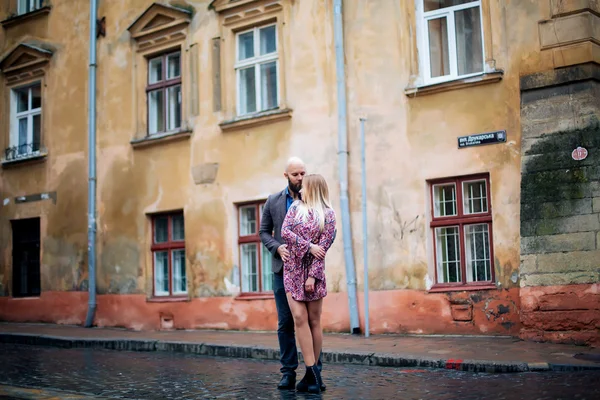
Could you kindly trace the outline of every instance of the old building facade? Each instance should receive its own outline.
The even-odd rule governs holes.
[[[319,172],[328,180],[337,215],[347,187],[349,204],[346,227],[338,217],[339,234],[326,259],[329,293],[324,305],[325,330],[348,332],[351,321],[347,284],[357,283],[360,324],[364,327],[360,118],[366,118],[366,140],[370,332],[510,335],[545,340],[597,343],[600,317],[600,177],[598,152],[600,4],[596,1],[410,0],[344,1],[342,10],[345,74],[338,82],[333,0],[163,0],[99,1],[97,89],[97,310],[94,324],[138,329],[189,328],[275,330],[276,314],[271,291],[270,260],[258,237],[262,205],[269,194],[284,189],[283,169],[288,156],[303,157],[310,172]],[[88,2],[72,0],[10,0],[0,5],[0,145],[4,150],[0,179],[0,320],[82,324],[86,316],[88,292],[87,235]],[[347,185],[339,171],[339,81],[346,91]],[[348,251],[356,267],[354,277],[347,274]],[[351,242],[342,242],[345,229]]]

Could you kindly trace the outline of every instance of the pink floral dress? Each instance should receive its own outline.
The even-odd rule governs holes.
[[[311,243],[321,246],[326,251],[330,248],[335,238],[336,221],[334,209],[326,209],[325,216],[325,226],[321,233],[318,220],[310,210],[306,221],[302,221],[297,215],[299,201],[295,201],[290,207],[283,222],[282,231],[282,237],[288,247],[291,256],[285,264],[283,277],[285,291],[290,294],[294,300],[303,302],[319,300],[327,295],[324,260],[318,260],[309,251]],[[315,278],[315,290],[309,293],[305,292],[305,283],[309,276]]]

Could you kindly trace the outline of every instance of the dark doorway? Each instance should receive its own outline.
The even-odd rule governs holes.
[[[11,221],[13,234],[13,297],[22,297],[39,296],[41,291],[40,284],[40,218],[31,218]]]

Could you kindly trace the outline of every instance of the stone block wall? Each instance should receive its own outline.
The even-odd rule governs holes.
[[[522,132],[521,231],[521,264],[520,269],[522,338],[600,345],[600,100],[600,67],[596,64],[587,64],[521,78],[522,101],[521,106]],[[583,146],[588,152],[587,158],[577,161],[572,158],[572,150]]]

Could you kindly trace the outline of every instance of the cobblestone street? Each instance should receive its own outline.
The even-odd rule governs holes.
[[[283,399],[306,398],[341,399],[536,399],[600,399],[599,371],[573,372],[555,372],[508,374],[479,374],[455,371],[416,369],[404,369],[358,366],[326,365],[324,375],[329,389],[321,396],[307,396],[276,390],[276,384],[279,378],[277,362],[205,357],[191,355],[155,352],[125,352],[101,350],[71,349],[0,344],[0,384],[5,386],[43,389],[37,397],[29,393],[28,397],[8,396],[0,390],[0,399],[31,398],[47,399],[41,394],[46,390],[60,390],[83,395],[110,398],[153,399]]]

